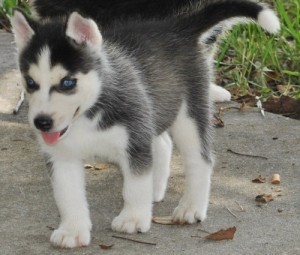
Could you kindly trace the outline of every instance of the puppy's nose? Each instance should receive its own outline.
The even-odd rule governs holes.
[[[34,124],[36,128],[42,131],[44,131],[46,132],[50,130],[53,126],[53,120],[50,116],[46,115],[41,115],[37,116],[34,120]]]

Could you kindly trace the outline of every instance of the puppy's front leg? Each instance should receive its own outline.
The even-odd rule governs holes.
[[[75,160],[66,162],[64,161],[57,160],[53,162],[52,183],[55,198],[61,217],[61,222],[59,228],[52,233],[50,240],[55,246],[66,248],[70,248],[83,246],[87,246],[90,242],[91,221],[90,220],[88,205],[86,198],[84,172],[81,161]]]
[[[112,225],[112,229],[115,231],[128,233],[145,232],[150,229],[152,213],[152,202],[153,184],[152,171],[148,170],[147,172],[135,174],[132,170],[128,169],[123,169],[124,180],[123,193],[124,202],[124,206],[120,214],[113,220]]]

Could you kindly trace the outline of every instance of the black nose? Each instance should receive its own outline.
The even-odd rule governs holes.
[[[34,120],[34,124],[36,128],[42,131],[49,131],[53,126],[53,121],[51,117],[46,115],[41,115],[37,116]]]

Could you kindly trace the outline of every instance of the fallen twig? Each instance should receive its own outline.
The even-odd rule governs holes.
[[[236,200],[235,202],[239,207],[241,212],[245,212],[245,210]]]
[[[25,93],[23,89],[22,90],[20,94],[20,98],[19,101],[18,101],[16,106],[14,110],[13,109],[13,114],[17,114],[21,106],[24,101],[24,97]]]
[[[267,160],[269,159],[266,157],[255,155],[253,155],[241,153],[236,152],[230,149],[226,149],[228,150],[226,151],[237,155],[250,157],[259,158]]]
[[[237,215],[236,215],[227,207],[224,208],[232,215],[236,218],[238,218]]]
[[[111,236],[118,239],[121,239],[134,242],[143,244],[152,245],[156,245],[156,243],[142,241],[138,240],[125,237],[114,235]]]
[[[198,230],[208,234],[212,234],[211,233],[207,231],[202,229],[198,229]]]

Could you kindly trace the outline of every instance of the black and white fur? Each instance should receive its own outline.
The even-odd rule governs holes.
[[[208,2],[212,2],[212,0],[161,0],[157,1],[149,0],[89,0],[88,2],[85,0],[54,0],[50,1],[46,0],[30,0],[30,4],[33,15],[36,19],[40,20],[58,18],[68,15],[74,11],[78,11],[82,14],[91,18],[102,27],[106,27],[118,20],[123,22],[135,18],[146,20],[153,19],[163,19],[174,16],[187,15],[203,8]],[[237,22],[227,22],[225,23],[221,23],[205,32],[199,39],[199,43],[203,45],[200,47],[207,50],[202,52],[205,54],[210,62],[212,72],[214,63],[213,61],[216,49],[216,43],[221,36],[227,31]],[[212,81],[210,85],[210,93],[213,101],[216,102],[230,101],[231,95],[227,90],[217,85]]]
[[[209,93],[210,67],[198,42],[200,35],[227,18],[243,16],[257,20],[259,24],[269,32],[276,32],[279,28],[278,20],[272,11],[256,3],[248,1],[229,0],[212,2],[193,14],[156,21],[134,20],[113,24],[101,30],[92,19],[84,18],[75,11],[65,21],[61,20],[39,23],[28,18],[16,10],[11,20],[19,53],[19,65],[24,85],[28,93],[29,107],[29,121],[35,130],[43,151],[48,155],[52,164],[52,182],[55,198],[61,217],[60,226],[51,235],[51,243],[61,247],[87,246],[90,242],[91,222],[85,193],[84,170],[81,161],[88,156],[98,155],[119,164],[124,177],[123,195],[124,206],[120,214],[112,222],[112,230],[129,233],[146,232],[150,228],[152,212],[152,202],[163,200],[170,169],[170,162],[172,150],[172,142],[168,134],[169,131],[183,158],[185,171],[185,191],[173,215],[173,221],[192,223],[206,219],[209,200],[210,182],[214,162],[211,144],[211,102]],[[50,138],[58,134],[59,138]]]

